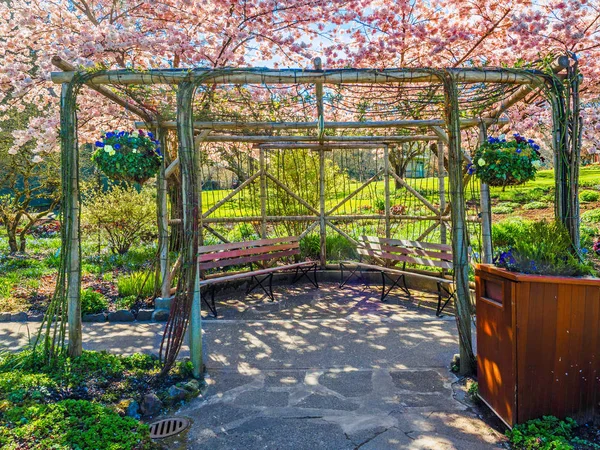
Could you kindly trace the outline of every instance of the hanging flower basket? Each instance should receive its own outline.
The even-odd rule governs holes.
[[[100,140],[95,143],[97,148],[91,158],[108,178],[121,181],[143,183],[156,175],[160,167],[162,160],[159,144],[151,132],[145,133],[141,130],[131,132],[123,131],[105,133]]]
[[[538,169],[545,160],[540,154],[539,147],[534,141],[515,134],[513,140],[507,141],[502,135],[498,138],[489,137],[487,142],[480,146],[475,153],[472,164],[468,165],[468,172],[475,175],[483,182],[491,186],[512,186],[521,184],[533,179]]]

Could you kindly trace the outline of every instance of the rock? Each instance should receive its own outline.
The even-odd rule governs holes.
[[[167,298],[163,298],[157,297],[155,300],[155,308],[156,310],[163,309],[169,311],[172,303],[172,299],[171,297]]]
[[[43,319],[44,315],[42,314],[29,314],[28,317],[28,321],[33,322],[41,322]]]
[[[111,322],[131,322],[135,320],[135,318],[132,312],[128,310],[117,310],[117,311],[109,313],[108,316],[108,321]]]
[[[11,314],[9,313],[0,313],[0,322],[10,322],[11,318]]]
[[[458,354],[454,354],[450,366],[452,371],[457,370],[460,366],[460,355]]]
[[[176,385],[172,385],[168,390],[167,393],[170,401],[174,403],[180,401],[185,400],[190,394],[187,390],[183,388]]]
[[[127,407],[125,410],[125,415],[133,418],[138,419],[141,417],[139,413],[140,408],[139,404],[134,400],[130,399],[129,398]]]
[[[169,310],[161,309],[156,309],[152,315],[152,320],[156,322],[163,322],[168,320],[169,314]]]
[[[26,312],[18,312],[16,313],[12,313],[10,316],[10,320],[14,322],[23,322],[27,321],[28,317]]]
[[[200,389],[200,382],[197,380],[190,380],[182,386],[181,387],[185,389],[187,391],[193,391],[191,392],[199,391]]]
[[[163,404],[156,394],[152,393],[144,395],[140,408],[141,411],[144,416],[151,416],[159,413],[163,407]]]
[[[106,322],[107,318],[106,314],[102,313],[97,313],[99,314],[84,314],[82,317],[82,321],[85,322]]]
[[[197,396],[200,392],[200,384],[198,380],[193,379],[181,385],[181,387],[187,391],[194,396]]]
[[[151,321],[153,316],[154,310],[148,309],[140,309],[137,314],[136,319],[138,321]]]

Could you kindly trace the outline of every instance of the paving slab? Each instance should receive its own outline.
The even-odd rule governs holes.
[[[172,414],[189,418],[193,424],[186,432],[169,441],[167,447],[175,449],[419,449],[488,449],[501,448],[503,436],[483,422],[477,410],[461,401],[465,395],[457,395],[457,379],[448,369],[451,358],[458,350],[456,325],[453,316],[435,317],[435,297],[409,298],[391,295],[386,303],[379,302],[377,289],[356,286],[340,291],[335,283],[324,283],[319,291],[306,285],[276,286],[276,302],[270,302],[256,295],[244,301],[243,294],[234,292],[218,299],[220,318],[206,318],[203,322],[203,348],[207,370],[206,388],[202,396],[183,406]],[[126,354],[135,352],[158,353],[165,323],[85,323],[83,327],[84,348],[111,351]],[[40,324],[0,323],[0,348],[15,350],[24,346]],[[185,343],[180,356],[190,354]]]

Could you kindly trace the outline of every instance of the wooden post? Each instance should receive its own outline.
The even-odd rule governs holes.
[[[163,157],[157,180],[157,213],[159,240],[159,250],[161,281],[161,297],[165,299],[170,297],[169,255],[168,247],[169,245],[169,238],[167,192],[167,178],[165,173],[166,167],[165,155],[167,154],[167,130],[158,127],[156,131]]]
[[[443,219],[442,219],[443,213],[446,209],[445,175],[445,171],[444,158],[445,160],[444,142],[440,139],[437,144],[438,148],[437,153],[438,185],[440,200],[440,210],[442,214],[440,214],[440,241],[443,245],[447,243],[447,228],[445,223]]]
[[[201,299],[197,256],[198,248],[198,226],[200,213],[199,206],[199,195],[202,188],[197,186],[199,157],[195,149],[193,121],[193,94],[196,86],[192,83],[182,83],[179,87],[178,93],[177,128],[179,143],[179,156],[182,169],[182,192],[184,244],[182,266],[187,269],[193,284],[182,287],[188,290],[186,295],[192,294],[189,322],[189,335],[190,357],[193,367],[193,377],[200,377],[203,369],[202,364],[202,340]],[[189,158],[192,158],[191,165]]]
[[[325,150],[322,146],[319,150],[319,189],[320,211],[320,263],[322,268],[326,268],[326,255],[327,257],[326,244],[325,195],[326,194],[325,173]],[[323,93],[323,83],[316,82],[315,85],[318,122],[318,126],[319,144],[324,144],[324,116]],[[322,62],[320,58],[315,58],[313,62],[315,70],[322,71]]]
[[[491,220],[491,203],[490,190],[487,184],[482,182],[480,185],[480,202],[481,218],[482,240],[482,263],[487,264],[491,264],[493,261],[493,254]],[[479,129],[479,146],[483,145],[487,140],[487,128],[485,124],[481,122]]]
[[[77,132],[77,110],[75,100],[68,99],[69,84],[63,82],[61,92],[61,115],[65,116],[61,122],[70,124],[65,129],[61,129],[61,133],[67,133],[71,135],[62,140],[63,144],[69,142],[69,148],[63,148],[63,157],[69,160],[62,162],[63,170],[69,171],[63,179],[67,183],[63,188],[63,199],[66,203],[65,210],[64,226],[66,227],[62,249],[66,252],[66,263],[65,267],[67,286],[68,353],[71,358],[82,355],[82,330],[80,293],[81,289],[81,253],[80,230],[80,204],[79,181],[79,158]],[[54,320],[52,317],[47,320]]]
[[[389,153],[389,149],[386,144],[383,149],[384,151],[384,181],[385,203],[385,236],[388,240],[391,238],[390,217],[390,170]]]
[[[475,372],[475,359],[473,351],[471,327],[471,310],[468,271],[468,250],[464,191],[463,180],[463,156],[461,148],[458,95],[456,84],[451,73],[445,70],[441,79],[444,83],[445,107],[448,135],[448,167],[451,210],[453,263],[456,292],[456,305],[457,313],[456,318],[459,335],[460,361],[460,372],[463,376]]]
[[[260,182],[260,197],[261,219],[261,238],[265,240],[267,235],[266,224],[266,177],[265,158],[264,149],[260,147],[259,152],[259,160]]]

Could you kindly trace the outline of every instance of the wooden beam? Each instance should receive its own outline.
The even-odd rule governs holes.
[[[322,145],[315,143],[282,142],[277,143],[270,143],[258,144],[258,147],[269,149],[306,149],[319,151],[322,147],[325,151],[339,149],[375,149],[382,148],[386,143],[375,143],[369,142],[359,143],[355,142],[341,143],[326,143]]]
[[[258,122],[254,121],[248,122],[216,122],[196,121],[194,124],[195,129],[226,130],[251,130],[255,129],[264,130],[287,130],[318,129],[318,122]],[[444,126],[446,122],[442,119],[429,119],[427,120],[403,120],[381,121],[370,121],[362,122],[358,121],[342,122],[330,121],[325,123],[325,129],[361,129],[384,128],[416,128],[438,126]],[[501,124],[508,123],[508,119],[504,117],[498,118],[488,117],[484,118],[462,119],[460,123],[462,128],[477,126],[481,123],[492,124],[499,123]],[[157,124],[140,121],[135,121],[135,129],[154,129]],[[165,121],[160,124],[162,128],[171,129],[176,129],[176,121]]]
[[[128,100],[122,98],[113,92],[109,88],[99,85],[90,83],[86,85],[110,100],[135,114],[147,122],[151,122],[155,119],[153,116]],[[67,73],[73,73],[76,69],[76,67],[58,56],[54,56],[51,61],[53,65]],[[154,129],[155,125],[151,128]]]
[[[324,70],[284,69],[280,70],[251,68],[243,69],[183,69],[156,69],[139,72],[127,70],[112,70],[99,73],[88,82],[97,85],[107,84],[122,85],[133,85],[178,84],[185,81],[222,84],[285,84],[312,84],[316,83],[333,84],[371,84],[420,83],[440,83],[439,69],[386,69],[382,70],[368,69],[346,69]],[[442,70],[452,75],[458,83],[536,84],[546,77],[541,71],[517,69],[484,69],[450,68]],[[59,84],[70,81],[74,77],[75,71],[51,72],[51,78],[54,83]]]
[[[204,142],[236,142],[259,143],[263,143],[300,142],[312,142],[316,143],[320,141],[318,137],[314,136],[281,136],[233,135],[211,135],[206,138]],[[330,142],[348,142],[352,143],[361,142],[379,143],[383,144],[401,142],[426,141],[437,141],[439,137],[431,135],[395,136],[379,136],[326,136],[321,140],[325,143]]]
[[[509,108],[523,99],[529,94],[542,87],[544,80],[540,80],[539,82],[521,87],[509,97],[505,99],[495,108],[486,114],[486,118],[490,118],[498,117],[502,114]],[[551,68],[554,73],[557,74],[561,72],[568,67],[569,62],[567,57],[563,55],[559,57],[552,63]]]

